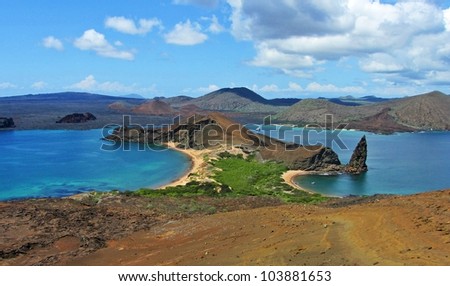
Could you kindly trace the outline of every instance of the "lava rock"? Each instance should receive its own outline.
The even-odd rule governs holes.
[[[89,121],[96,120],[96,117],[91,113],[88,112],[83,114],[79,113],[75,113],[68,115],[57,121],[55,122],[58,123],[83,123]]]
[[[15,122],[14,124],[13,118],[10,118],[0,117],[0,129],[5,128],[3,129],[10,128],[14,128],[15,126]]]
[[[345,172],[352,174],[358,174],[369,171],[368,170],[368,168],[366,164],[367,156],[367,143],[366,138],[367,137],[363,136],[357,145],[354,151],[348,164],[345,168]]]

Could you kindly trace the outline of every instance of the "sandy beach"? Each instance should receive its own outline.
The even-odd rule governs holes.
[[[308,189],[303,188],[296,184],[294,179],[298,176],[301,176],[313,174],[313,172],[301,170],[290,170],[284,173],[283,172],[282,178],[286,183],[287,184],[296,189],[304,191],[312,194],[317,193],[313,191]]]
[[[183,176],[167,184],[158,187],[158,189],[163,189],[167,187],[170,187],[187,184],[190,180],[189,176],[193,173],[200,173],[202,166],[203,168],[206,164],[203,158],[205,152],[199,150],[187,149],[177,148],[174,142],[171,141],[166,144],[167,147],[173,150],[186,154],[189,158],[191,162],[191,167],[187,170]]]
[[[167,184],[158,187],[158,189],[163,189],[167,187],[171,187],[181,185],[185,185],[191,180],[190,177],[191,174],[196,174],[203,178],[206,172],[207,164],[204,159],[206,154],[211,155],[211,150],[197,150],[189,149],[177,148],[174,142],[169,142],[165,145],[169,148],[185,154],[190,158],[191,162],[191,167],[187,170],[183,176]],[[307,175],[315,173],[313,172],[301,170],[290,170],[282,174],[282,178],[287,184],[296,189],[302,190],[312,194],[317,193],[311,190],[301,187],[295,183],[295,178],[298,176],[302,176]]]

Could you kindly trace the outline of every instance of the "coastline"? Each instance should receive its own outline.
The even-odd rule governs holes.
[[[168,187],[172,187],[182,185],[186,185],[190,180],[190,175],[193,173],[198,173],[201,169],[203,165],[204,167],[205,162],[203,158],[203,152],[197,150],[177,148],[174,142],[170,141],[164,145],[168,148],[180,152],[184,154],[189,158],[190,162],[190,166],[181,177],[177,178],[166,184],[157,187],[156,189],[163,189]]]
[[[300,190],[304,191],[311,194],[316,194],[318,193],[311,190],[300,187],[298,184],[296,184],[294,179],[299,176],[303,176],[312,174],[314,172],[309,171],[299,170],[288,170],[282,174],[282,178],[285,182],[285,183],[294,188]]]
[[[338,196],[334,196],[317,192],[307,188],[305,188],[295,183],[295,178],[299,176],[303,176],[316,174],[317,173],[313,171],[295,170],[289,170],[282,174],[282,178],[285,182],[285,183],[294,188],[299,190],[304,191],[310,194],[319,194],[325,197],[336,198],[342,198]]]

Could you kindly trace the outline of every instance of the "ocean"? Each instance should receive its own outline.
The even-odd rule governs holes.
[[[30,131],[0,131],[0,200],[52,197],[62,197],[90,191],[135,190],[144,187],[157,187],[170,182],[182,176],[189,168],[191,163],[188,157],[183,153],[159,147],[146,148],[143,150],[144,145],[129,144],[115,151],[107,151],[101,150],[101,145],[107,143],[101,140],[102,136],[101,130],[72,131],[65,130],[34,130]],[[106,146],[112,146],[109,142]]]
[[[300,176],[295,179],[296,183],[306,189],[328,195],[335,196],[362,195],[387,194],[398,194],[405,195],[450,188],[450,132],[397,133],[390,135],[382,135],[358,131],[343,131],[328,137],[341,139],[325,141],[325,133],[330,135],[330,131],[317,131],[312,129],[296,128],[287,128],[292,130],[284,131],[284,140],[299,143],[309,143],[313,144],[317,142],[331,147],[339,156],[342,163],[348,163],[354,148],[363,135],[366,135],[368,147],[368,155],[367,164],[370,170],[366,173],[359,175],[316,175]],[[266,132],[270,127],[248,126],[252,129],[259,128],[260,132]],[[278,138],[281,133],[275,130],[270,132],[270,136]]]

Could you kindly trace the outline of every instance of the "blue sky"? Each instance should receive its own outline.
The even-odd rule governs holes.
[[[0,96],[67,91],[81,91],[115,95],[137,93],[146,97],[186,95],[199,96],[219,88],[245,86],[268,98],[287,97],[329,97],[351,95],[357,96],[374,95],[385,97],[398,97],[436,90],[450,94],[450,1],[403,0],[399,1],[347,0],[285,0],[271,1],[249,0],[170,0],[162,1],[140,0],[126,1],[100,0],[94,1],[0,0]]]

